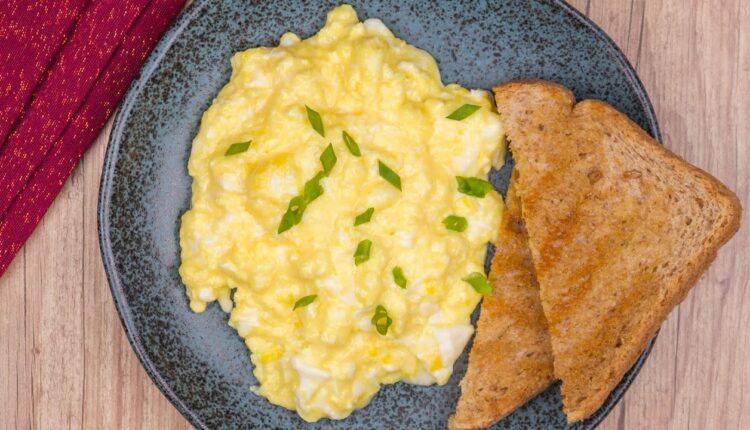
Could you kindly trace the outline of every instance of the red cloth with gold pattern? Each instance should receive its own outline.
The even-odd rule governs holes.
[[[54,2],[31,0],[4,0],[0,5],[0,277],[4,273],[65,183],[80,158],[97,136],[116,107],[153,47],[182,8],[185,0],[61,0]]]

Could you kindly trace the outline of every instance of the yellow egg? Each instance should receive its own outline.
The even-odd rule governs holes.
[[[332,10],[321,32],[304,41],[288,32],[276,48],[253,48],[232,57],[232,77],[203,116],[187,167],[193,180],[191,209],[183,216],[180,234],[182,257],[180,270],[193,311],[202,312],[210,301],[218,300],[249,349],[259,385],[253,391],[275,404],[295,410],[308,422],[325,417],[341,419],[367,404],[382,385],[402,380],[420,384],[446,383],[473,330],[469,319],[481,296],[461,279],[473,272],[482,272],[486,243],[495,238],[503,203],[494,191],[481,198],[458,192],[456,176],[485,178],[493,160],[502,159],[504,130],[487,92],[442,85],[435,60],[429,54],[398,39],[378,20],[359,21],[352,7],[344,5]],[[468,227],[461,232],[447,229],[442,220],[451,214],[467,219]],[[446,117],[465,104],[480,107],[462,121]],[[396,267],[405,280],[396,282]]]

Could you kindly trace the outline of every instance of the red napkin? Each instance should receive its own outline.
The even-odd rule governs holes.
[[[62,187],[82,155],[99,133],[155,44],[182,7],[185,0],[62,0],[51,9],[48,2],[32,0],[4,0],[0,5],[0,276],[4,273],[15,255],[32,232]]]

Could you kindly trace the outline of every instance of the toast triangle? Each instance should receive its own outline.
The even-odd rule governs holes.
[[[521,215],[520,201],[516,195],[512,178],[505,201],[506,208],[503,214],[489,277],[493,290],[492,294],[484,297],[481,308],[475,336],[470,353],[467,371],[461,382],[461,393],[455,413],[449,420],[449,430],[464,430],[485,428],[506,416],[548,387],[554,379],[551,347],[546,323],[539,297],[539,288],[535,275]]]
[[[570,423],[585,419],[598,409],[644,349],[670,311],[680,303],[716,255],[717,250],[738,230],[741,210],[738,198],[719,181],[668,151],[624,115],[603,102],[588,100],[576,104],[572,93],[558,84],[539,81],[515,81],[495,87],[496,103],[505,124],[518,173],[517,186],[541,294],[542,307],[549,325],[556,377],[562,380],[563,407]]]

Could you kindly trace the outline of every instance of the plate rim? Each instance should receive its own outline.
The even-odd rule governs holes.
[[[147,58],[138,75],[130,85],[116,112],[106,150],[99,187],[97,213],[97,229],[100,251],[107,279],[118,316],[129,343],[142,367],[159,390],[190,424],[200,430],[209,429],[205,422],[174,392],[151,359],[143,343],[125,295],[115,262],[110,235],[110,211],[114,171],[125,126],[136,100],[160,63],[176,40],[212,0],[195,0],[184,9],[161,38]],[[662,145],[662,135],[652,103],[641,80],[625,55],[609,35],[590,19],[564,0],[535,0],[541,3],[547,3],[557,7],[587,29],[604,44],[609,56],[623,71],[640,104],[645,108],[644,115],[654,139]],[[619,402],[639,373],[650,354],[658,335],[658,331],[633,365],[634,373],[623,383],[619,392],[613,392],[597,411],[583,423],[583,429],[595,429]]]

